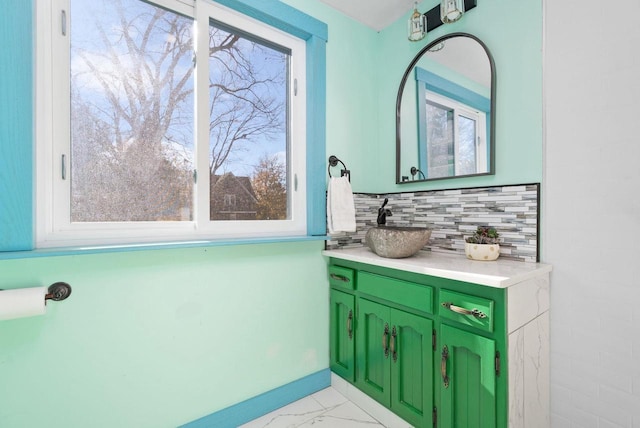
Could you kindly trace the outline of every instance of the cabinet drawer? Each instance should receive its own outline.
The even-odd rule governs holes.
[[[365,272],[358,272],[358,291],[364,293],[424,312],[433,313],[433,288],[423,285]]]
[[[440,292],[438,304],[440,316],[457,322],[466,325],[474,327],[487,332],[493,332],[494,326],[494,302],[488,299],[443,289]]]
[[[355,288],[354,276],[354,272],[352,269],[341,267],[342,266],[331,265],[329,268],[329,281],[331,286],[352,290]]]

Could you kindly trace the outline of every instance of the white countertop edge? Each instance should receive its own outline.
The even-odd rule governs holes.
[[[322,254],[329,257],[395,269],[449,279],[473,283],[498,288],[506,288],[515,284],[546,274],[552,270],[552,266],[547,264],[523,262],[501,259],[494,261],[476,261],[468,260],[464,256],[452,254],[445,254],[437,252],[421,251],[414,256],[402,259],[392,259],[380,257],[366,247],[335,250],[324,250]]]

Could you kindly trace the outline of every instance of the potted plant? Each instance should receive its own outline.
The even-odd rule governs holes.
[[[499,241],[499,234],[494,227],[478,226],[477,230],[472,236],[465,239],[465,253],[468,258],[474,260],[481,260],[485,261],[496,260],[498,257],[500,252]]]

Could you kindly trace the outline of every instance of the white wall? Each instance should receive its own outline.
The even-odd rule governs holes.
[[[545,147],[542,230],[543,260],[554,265],[552,277],[551,347],[552,427],[640,427],[640,262],[635,241],[640,229],[640,33],[640,0],[602,1],[545,1],[544,87],[545,97]]]

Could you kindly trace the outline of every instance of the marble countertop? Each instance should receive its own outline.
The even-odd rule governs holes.
[[[552,266],[548,264],[522,262],[504,259],[499,259],[495,261],[476,261],[470,260],[460,255],[448,254],[436,252],[420,251],[412,257],[401,259],[393,259],[380,257],[374,253],[367,247],[323,251],[323,256],[368,264],[422,274],[484,285],[499,288],[505,288],[529,279],[546,274],[552,270]]]

